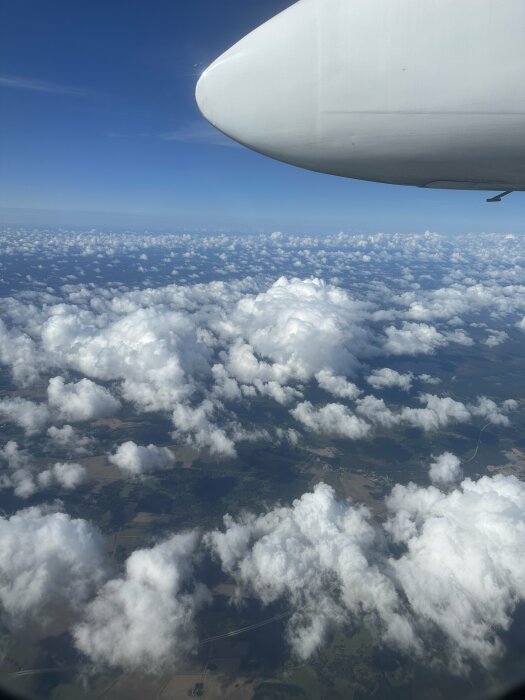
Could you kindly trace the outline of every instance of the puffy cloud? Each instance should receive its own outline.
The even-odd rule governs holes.
[[[273,399],[278,403],[282,405],[286,405],[290,403],[295,399],[302,398],[304,394],[290,386],[283,386],[276,381],[272,380],[263,383],[261,380],[256,378],[253,382],[253,387],[258,391],[261,396],[267,396]],[[242,385],[243,389],[247,386],[246,385]],[[254,396],[257,394],[254,391]]]
[[[253,396],[259,394],[263,396],[269,396],[279,403],[285,405],[302,394],[292,387],[281,384],[290,378],[283,373],[282,368],[257,359],[254,353],[254,349],[248,344],[241,341],[236,341],[231,348],[227,365],[227,369],[222,366],[215,365],[212,370],[216,381],[216,393],[227,398],[239,398],[248,394],[243,389],[248,386],[254,387]],[[236,379],[232,378],[229,373],[235,374]],[[238,382],[243,382],[240,388]]]
[[[383,399],[379,399],[371,395],[367,395],[361,399],[358,399],[356,403],[356,411],[361,415],[368,419],[371,423],[387,428],[393,427],[401,422],[401,418],[399,414],[395,414],[385,403]]]
[[[352,439],[360,439],[367,436],[371,429],[371,427],[367,422],[356,416],[345,406],[341,404],[332,403],[316,409],[308,400],[299,404],[290,411],[291,415],[311,431],[319,433],[331,434]]]
[[[121,403],[112,396],[108,390],[85,378],[76,383],[66,384],[62,377],[58,376],[49,380],[48,391],[48,405],[17,397],[0,399],[0,416],[24,429],[26,435],[33,435],[42,432],[53,414],[59,419],[74,422],[112,416],[120,409]],[[55,437],[59,434],[52,432]]]
[[[216,364],[212,367],[212,371],[214,382],[213,393],[220,398],[227,400],[239,400],[243,398],[243,392],[237,380],[231,377],[225,367],[221,364]]]
[[[27,384],[37,379],[42,363],[39,361],[37,349],[32,339],[25,333],[14,327],[9,330],[3,320],[0,317],[0,362],[11,367],[13,377],[19,384]]]
[[[320,387],[329,393],[337,397],[353,400],[359,396],[362,392],[355,384],[350,382],[343,375],[336,375],[330,370],[324,369],[316,373],[315,377]]]
[[[423,392],[418,398],[421,403],[426,404],[424,408],[403,407],[395,411],[385,404],[384,400],[368,395],[357,399],[355,410],[359,417],[342,404],[328,404],[321,408],[316,408],[309,402],[300,403],[289,412],[302,424],[314,432],[340,435],[356,439],[366,436],[374,425],[384,428],[392,428],[399,425],[407,425],[419,428],[427,432],[442,429],[452,423],[468,423],[473,417],[480,416],[497,425],[507,426],[511,423],[505,414],[518,406],[514,400],[503,401],[500,407],[493,401],[484,397],[478,397],[477,403],[466,405],[449,397],[441,397]]]
[[[51,426],[47,429],[47,434],[53,447],[57,447],[64,450],[72,452],[77,455],[84,455],[89,453],[93,445],[94,440],[88,436],[81,436],[78,431],[69,424],[65,424],[63,427]]]
[[[418,375],[417,379],[422,382],[427,384],[436,385],[440,384],[441,383],[441,379],[425,373]]]
[[[368,376],[366,380],[373,388],[378,389],[396,387],[404,391],[409,391],[412,385],[413,375],[411,372],[403,374],[389,368],[384,368],[379,370],[375,370]]]
[[[282,430],[284,429],[277,427],[275,431],[276,431],[277,438],[281,441],[285,441],[289,442],[292,446],[296,446],[299,443],[300,433],[293,429]]]
[[[426,408],[416,408],[404,407],[401,412],[400,416],[400,420],[406,424],[421,428],[426,431],[435,430],[442,428],[453,422],[457,422],[461,423],[470,421],[471,415],[470,411],[463,403],[456,401],[450,397],[440,397],[429,394],[423,394],[418,398],[422,403],[426,404]]]
[[[172,666],[181,655],[191,650],[195,644],[194,617],[197,610],[209,600],[210,594],[202,584],[192,585],[193,571],[199,537],[195,532],[176,535],[150,549],[137,550],[126,560],[125,575],[107,582],[86,609],[83,620],[73,630],[76,647],[96,663],[102,665],[108,664],[129,669],[139,669],[154,673],[164,666]]]
[[[495,347],[501,344],[507,340],[509,336],[505,331],[491,330],[490,329],[488,337],[484,340],[484,344],[490,347]]]
[[[253,596],[267,604],[283,599],[292,607],[287,635],[294,651],[301,659],[309,657],[322,642],[329,626],[348,623],[372,625],[385,641],[430,663],[447,662],[455,673],[465,673],[473,663],[489,667],[503,651],[501,633],[509,629],[516,606],[525,600],[525,563],[521,555],[525,526],[525,484],[512,477],[499,476],[472,481],[468,479],[446,493],[433,486],[423,488],[412,484],[395,487],[387,500],[389,517],[383,525],[373,523],[367,510],[336,499],[333,490],[322,483],[287,507],[277,507],[260,516],[245,514],[236,519],[226,516],[223,530],[209,533],[205,540],[224,569],[236,581],[238,597]],[[442,455],[432,466],[436,473],[451,472],[458,477],[453,455]]]
[[[70,367],[90,377],[103,380],[121,380],[123,397],[146,410],[167,410],[176,402],[188,397],[192,389],[185,376],[185,369],[198,369],[205,345],[198,342],[196,329],[190,319],[182,313],[167,308],[161,292],[148,290],[140,294],[125,294],[108,301],[103,298],[94,299],[94,307],[90,310],[66,304],[55,307],[45,322],[41,332],[43,349],[53,364]]]
[[[468,406],[473,415],[482,417],[494,425],[509,426],[510,422],[509,418],[505,414],[510,411],[516,410],[518,405],[516,401],[511,399],[503,402],[500,409],[494,401],[484,396],[478,397],[477,404]]]
[[[200,448],[209,449],[212,454],[228,457],[236,456],[234,442],[224,431],[213,424],[211,418],[217,409],[216,404],[206,399],[198,408],[192,408],[181,404],[175,407],[172,417],[174,425],[176,429],[175,436],[187,436],[193,444]]]
[[[517,321],[516,327],[520,330],[525,331],[525,315],[518,323]]]
[[[419,397],[420,402],[427,405],[423,408],[404,407],[395,412],[385,404],[384,400],[369,395],[356,400],[356,412],[374,424],[386,428],[391,428],[397,425],[408,425],[420,428],[425,431],[437,430],[445,427],[451,423],[462,423],[470,421],[473,417],[482,416],[492,423],[507,426],[511,423],[505,414],[509,411],[513,410],[518,406],[514,400],[503,401],[499,408],[496,403],[485,397],[478,397],[477,403],[466,405],[449,397],[441,397],[423,392]]]
[[[84,374],[87,378],[75,384],[66,384],[61,376],[49,380],[49,402],[59,419],[70,422],[113,413],[118,407],[116,399],[91,380],[119,381],[121,396],[141,411],[167,411],[173,415],[177,435],[220,453],[234,455],[233,434],[242,435],[235,422],[223,427],[226,411],[220,402],[267,396],[284,405],[303,397],[303,384],[319,375],[318,381],[344,399],[356,395],[357,389],[339,373],[349,374],[359,367],[359,356],[375,352],[367,321],[369,304],[353,299],[346,291],[313,277],[304,280],[282,277],[264,290],[255,292],[253,280],[186,286],[170,285],[156,289],[133,290],[106,290],[79,286],[65,292],[63,301],[52,298],[40,307],[10,298],[6,314],[31,343],[34,373],[59,367]],[[13,367],[11,355],[4,360]]]
[[[429,472],[429,476],[432,482],[438,486],[447,486],[458,482],[462,477],[461,462],[457,456],[449,452],[445,452],[436,458],[430,466]]]
[[[386,627],[386,635],[403,635],[408,646],[414,643],[411,629],[397,614],[397,595],[393,583],[366,556],[379,546],[376,529],[371,525],[367,510],[337,501],[332,489],[324,484],[318,484],[312,493],[305,494],[290,507],[276,508],[258,517],[247,513],[237,521],[227,515],[224,520],[225,532],[215,531],[207,535],[207,541],[227,573],[234,577],[240,594],[257,596],[265,605],[283,597],[288,599],[293,611],[288,630],[289,641],[299,658],[308,658],[322,642],[331,624],[341,623],[367,615],[379,616]]]
[[[14,423],[23,429],[27,435],[33,435],[42,431],[49,419],[49,412],[46,404],[39,404],[35,402],[18,397],[8,398],[0,399],[0,416],[5,420]]]
[[[28,498],[38,491],[38,486],[35,482],[33,461],[27,451],[19,449],[18,443],[14,441],[8,441],[4,447],[0,449],[0,463],[3,467],[0,477],[0,490],[8,488],[12,488],[16,496],[23,498]]]
[[[43,488],[48,488],[52,486],[57,485],[67,490],[73,490],[84,483],[87,479],[88,475],[84,467],[76,463],[56,463],[53,467],[38,474],[37,479],[38,484]]]
[[[502,402],[501,407],[501,411],[505,412],[509,412],[517,410],[519,406],[518,402],[514,399],[507,399]]]
[[[474,279],[466,278],[462,284],[455,283],[450,286],[429,290],[425,295],[419,295],[414,292],[407,292],[401,295],[395,300],[406,307],[406,316],[410,319],[421,321],[450,320],[456,318],[461,315],[477,313],[490,308],[495,316],[513,313],[523,307],[524,286],[502,285],[494,285],[488,278],[487,283],[476,283]]]
[[[425,323],[413,323],[404,321],[401,328],[390,326],[385,329],[386,339],[384,343],[384,348],[387,353],[398,355],[432,354],[440,347],[453,343],[467,346],[472,344],[470,337],[462,330],[442,333],[433,326]]]
[[[292,379],[303,381],[311,379],[316,373],[328,368],[335,372],[350,373],[360,365],[356,357],[370,351],[370,336],[365,324],[367,305],[351,298],[346,291],[315,278],[301,280],[282,277],[266,291],[256,295],[241,298],[230,317],[219,326],[222,334],[237,339],[229,352],[227,366],[230,374],[244,383],[252,383],[257,377],[263,381],[274,380],[284,385]]]
[[[432,487],[425,489],[413,485],[395,487],[387,503],[391,513],[387,528],[396,543],[405,547],[405,553],[389,562],[409,603],[410,610],[422,631],[439,632],[447,642],[447,653],[454,669],[462,672],[472,659],[488,666],[503,651],[499,633],[510,628],[513,612],[519,601],[525,601],[525,565],[522,553],[525,534],[525,484],[512,477],[497,476],[490,478],[484,477],[476,481],[467,479],[456,489],[446,494]]]
[[[107,571],[104,542],[99,532],[86,521],[72,518],[66,514],[39,507],[34,507],[19,511],[10,517],[0,517],[0,603],[11,624],[19,624],[25,618],[32,618],[44,623],[52,605],[58,604],[76,608],[82,605],[105,576]]]
[[[4,467],[0,473],[0,490],[9,488],[13,489],[15,495],[21,498],[29,498],[39,491],[56,485],[67,490],[73,490],[87,480],[87,472],[81,465],[74,463],[57,463],[51,468],[38,472],[33,460],[27,451],[21,450],[15,441],[9,441],[0,451],[0,466]]]
[[[253,347],[247,343],[239,339],[232,343],[228,353],[228,357],[226,367],[228,372],[240,382],[244,384],[252,384],[256,381],[262,382],[271,380],[276,381],[275,377],[284,383],[288,378],[285,373],[285,368],[272,366],[270,363],[262,361],[257,358]]]
[[[84,421],[113,416],[121,407],[120,402],[106,389],[85,378],[75,383],[66,383],[63,377],[57,376],[49,380],[48,389],[48,400],[50,408],[56,412],[59,418],[68,421],[75,422]]]
[[[109,456],[109,461],[117,466],[125,473],[129,476],[137,477],[152,473],[159,470],[164,469],[174,462],[174,454],[167,448],[160,448],[152,444],[145,446],[141,446],[132,441],[127,441],[119,446],[115,454]]]

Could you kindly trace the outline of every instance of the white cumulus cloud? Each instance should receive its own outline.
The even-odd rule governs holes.
[[[310,430],[317,433],[331,434],[352,439],[359,439],[367,436],[371,429],[371,427],[367,422],[353,414],[345,405],[333,403],[327,404],[318,409],[313,406],[311,402],[307,401],[299,404],[293,409],[290,412],[293,417]]]
[[[401,328],[390,326],[385,329],[386,340],[384,346],[386,352],[395,355],[402,355],[431,354],[441,347],[453,343],[468,346],[472,344],[472,340],[463,330],[457,329],[453,331],[441,332],[435,327],[426,323],[416,323],[404,321]]]
[[[37,482],[41,488],[49,488],[56,485],[67,490],[73,490],[84,483],[88,477],[86,469],[79,464],[75,463],[63,463],[57,462],[49,469],[39,473],[37,477]]]
[[[324,369],[316,373],[315,377],[320,387],[329,393],[339,398],[353,400],[359,396],[362,392],[354,383],[350,382],[343,375],[336,375],[330,370]]]
[[[77,648],[97,664],[108,664],[128,669],[141,669],[148,672],[157,671],[164,666],[172,666],[181,655],[191,650],[195,644],[194,617],[197,610],[209,600],[209,591],[201,584],[193,585],[192,581],[196,547],[200,537],[193,532],[176,535],[150,549],[136,550],[126,561],[125,573],[123,577],[110,580],[102,588],[95,599],[87,606],[82,621],[72,630]]]
[[[49,419],[49,411],[46,405],[18,397],[8,398],[0,399],[0,417],[4,420],[15,424],[23,429],[27,435],[33,435],[42,432]]]
[[[120,469],[129,476],[137,477],[149,474],[159,470],[164,469],[174,463],[174,454],[167,448],[160,448],[152,444],[145,446],[138,445],[132,441],[127,441],[119,446],[115,454],[109,456],[109,461]]]
[[[61,427],[54,426],[50,426],[47,431],[47,435],[52,446],[71,452],[79,456],[85,455],[89,453],[93,446],[94,442],[93,438],[80,434],[72,425],[66,424]]]
[[[375,370],[368,376],[366,380],[373,388],[378,389],[396,387],[404,391],[409,391],[412,385],[413,375],[411,372],[403,374],[389,368],[384,368],[379,370]]]
[[[457,674],[467,673],[474,663],[489,667],[504,651],[501,634],[509,629],[516,606],[525,600],[525,564],[522,553],[525,530],[525,484],[514,477],[497,476],[473,481],[469,478],[445,492],[435,487],[396,486],[387,499],[388,517],[384,524],[374,523],[366,509],[337,499],[332,489],[322,483],[287,507],[277,507],[259,516],[247,513],[236,519],[226,516],[223,529],[206,534],[206,542],[224,569],[237,583],[237,597],[254,596],[266,604],[281,600],[291,607],[287,638],[298,657],[307,658],[321,645],[330,626],[350,623],[372,625],[387,643],[430,663],[445,663]],[[459,476],[452,455],[442,455],[433,465],[436,473]]]
[[[50,605],[59,604],[77,608],[84,603],[106,574],[105,547],[100,533],[86,521],[72,518],[66,514],[41,507],[34,507],[19,511],[10,517],[0,517],[0,604],[12,624],[19,624],[25,617],[45,622]]]
[[[40,491],[54,487],[73,490],[82,484],[87,480],[87,473],[84,467],[76,463],[56,463],[51,467],[42,471],[38,471],[34,460],[26,450],[20,449],[18,443],[10,440],[0,451],[0,491],[4,489],[13,489],[14,494],[20,498],[27,499]]]
[[[75,383],[66,383],[63,377],[57,376],[49,380],[48,389],[48,400],[50,408],[55,411],[60,418],[67,421],[75,422],[84,421],[113,416],[119,411],[121,404],[108,390],[85,378]]]
[[[499,633],[509,629],[514,611],[519,601],[525,601],[525,563],[522,555],[525,532],[525,484],[512,477],[497,476],[490,478],[485,476],[477,481],[466,479],[455,489],[446,494],[432,487],[426,489],[413,485],[395,487],[388,501],[390,515],[388,529],[397,544],[407,549],[398,559],[391,559],[390,563],[409,603],[409,610],[422,632],[437,632],[446,640],[448,657],[453,668],[461,672],[473,660],[488,666],[504,651]]]
[[[457,456],[446,451],[435,459],[430,466],[429,475],[431,481],[438,486],[447,486],[458,482],[462,477],[461,462]]]
[[[471,414],[467,407],[461,402],[455,400],[450,397],[440,397],[430,394],[422,394],[419,398],[420,402],[427,405],[423,408],[418,408],[404,407],[401,412],[400,417],[401,421],[409,425],[420,428],[426,431],[435,430],[442,428],[453,422],[464,423],[470,420]]]
[[[397,614],[397,594],[393,584],[366,555],[379,546],[376,529],[370,524],[368,511],[337,500],[332,489],[324,484],[318,484],[312,493],[305,494],[289,507],[276,508],[258,517],[247,513],[238,520],[225,516],[225,532],[213,531],[206,539],[226,572],[233,576],[241,594],[255,596],[267,604],[282,598],[289,600],[292,610],[288,631],[289,641],[299,658],[308,658],[322,642],[331,625],[361,618],[364,613],[380,617],[390,634],[403,634],[408,647],[414,643],[411,629]]]

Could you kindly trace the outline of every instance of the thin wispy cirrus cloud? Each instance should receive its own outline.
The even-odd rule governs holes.
[[[168,141],[175,141],[183,143],[198,143],[210,145],[239,148],[239,144],[223,134],[206,122],[195,122],[174,130],[169,131],[161,135],[161,138]]]
[[[153,132],[125,133],[117,131],[110,131],[106,134],[108,138],[148,138],[187,144],[199,144],[213,146],[238,148],[239,144],[226,136],[207,123],[203,121],[191,123],[175,129],[157,133]]]
[[[0,87],[33,91],[51,94],[75,96],[78,97],[86,97],[91,94],[88,89],[65,85],[53,82],[37,79],[13,75],[0,75]]]

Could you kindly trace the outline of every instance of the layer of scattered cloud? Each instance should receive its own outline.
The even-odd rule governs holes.
[[[11,372],[0,401],[0,418],[17,437],[0,447],[0,485],[21,498],[62,495],[84,483],[86,471],[76,460],[94,450],[94,442],[73,424],[123,413],[162,413],[170,422],[164,439],[193,445],[220,458],[233,457],[240,441],[285,441],[293,447],[309,440],[307,433],[373,440],[376,433],[413,426],[429,434],[466,422],[496,432],[508,427],[520,405],[513,399],[504,400],[489,378],[467,396],[455,393],[453,357],[475,351],[476,362],[512,346],[525,328],[525,240],[515,236],[355,235],[314,236],[198,234],[143,235],[18,231],[0,233],[1,276],[13,260],[12,286],[1,301],[0,362]],[[387,520],[378,522],[365,508],[337,498],[330,486],[320,484],[290,505],[267,507],[264,513],[227,517],[219,532],[177,534],[157,545],[131,554],[121,573],[112,575],[100,536],[92,525],[41,506],[0,520],[7,546],[0,561],[0,599],[7,619],[44,618],[65,601],[82,607],[74,632],[77,647],[95,664],[154,670],[175,661],[195,647],[195,615],[209,600],[208,590],[198,582],[200,560],[211,553],[236,583],[238,599],[251,595],[264,604],[280,602],[290,613],[287,638],[295,654],[303,659],[316,652],[333,625],[368,625],[382,641],[431,664],[443,661],[460,674],[476,663],[488,667],[503,651],[502,633],[509,629],[516,606],[523,601],[524,485],[512,477],[463,479],[460,457],[447,452],[434,458],[420,485],[396,485],[387,499]],[[127,475],[139,477],[171,465],[171,451],[130,441],[115,448],[111,460]],[[38,276],[39,265],[53,265],[56,287],[46,287]],[[365,392],[403,389],[403,400],[387,401]],[[32,454],[39,434],[44,448],[38,460]],[[256,417],[261,407],[271,427],[261,427]],[[421,383],[439,387],[419,394]]]
[[[237,603],[248,595],[266,605],[280,601],[290,609],[286,634],[293,653],[303,660],[314,654],[334,626],[367,626],[386,644],[429,664],[446,664],[454,673],[467,674],[474,664],[489,668],[504,652],[502,633],[510,628],[515,607],[525,600],[525,572],[521,550],[525,527],[525,484],[514,477],[500,476],[461,480],[459,459],[446,452],[431,462],[429,476],[436,486],[396,485],[386,499],[387,517],[382,523],[374,520],[366,507],[337,498],[331,486],[321,483],[288,506],[276,506],[260,515],[245,513],[235,518],[225,516],[223,529],[201,534],[196,531],[177,534],[148,549],[136,550],[126,561],[124,574],[108,580],[110,569],[102,538],[93,526],[52,509],[29,508],[1,521],[2,541],[0,601],[10,625],[30,618],[44,624],[56,602],[76,609],[79,619],[73,631],[76,646],[93,664],[154,672],[175,663],[196,647],[195,617],[211,600],[210,592],[195,576],[208,550],[235,581]],[[99,592],[86,604],[96,586]]]
[[[416,427],[426,432],[444,429],[450,424],[467,423],[480,416],[491,424],[507,427],[511,423],[507,414],[517,408],[517,401],[507,400],[498,405],[486,397],[478,397],[476,404],[465,404],[446,396],[442,397],[427,393],[421,393],[418,397],[418,401],[423,404],[424,408],[405,406],[393,410],[382,399],[369,395],[356,399],[354,411],[342,404],[330,403],[318,408],[308,401],[300,403],[289,413],[309,431],[356,439],[371,435],[373,426],[389,429],[398,426]]]
[[[525,308],[525,278],[516,262],[524,258],[520,239],[487,235],[453,241],[431,233],[404,237],[388,235],[303,237],[280,234],[232,237],[223,234],[127,236],[92,232],[46,235],[19,233],[15,244],[51,257],[51,243],[79,262],[64,286],[5,298],[0,326],[0,362],[10,367],[13,381],[24,386],[41,379],[62,377],[65,387],[76,386],[78,373],[141,413],[160,411],[173,418],[175,439],[224,456],[236,455],[236,443],[259,428],[245,423],[247,405],[267,399],[294,410],[311,399],[316,385],[342,404],[360,399],[368,360],[389,357],[391,366],[373,372],[369,379],[376,388],[397,387],[409,392],[417,382],[437,383],[442,378],[399,369],[409,356],[444,354],[449,347],[469,347],[476,342],[495,349],[494,342],[515,331]],[[84,264],[114,266],[114,256],[136,267],[144,281],[130,289],[120,283],[112,287],[81,284]],[[16,412],[11,404],[1,414],[34,434],[45,427],[45,405],[33,403]],[[49,423],[75,420],[75,415],[50,406]],[[0,237],[1,253],[10,256],[16,248],[8,234]],[[181,279],[180,284],[160,283],[162,264],[169,279]],[[422,413],[412,415],[413,420],[423,422]],[[389,407],[395,415],[404,407]],[[490,327],[481,319],[490,314]],[[215,279],[209,282],[211,265]]]

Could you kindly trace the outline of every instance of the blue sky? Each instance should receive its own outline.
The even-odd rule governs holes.
[[[428,191],[353,181],[302,171],[235,146],[209,128],[194,103],[194,86],[202,69],[240,37],[291,3],[286,0],[157,0],[149,4],[140,0],[94,0],[80,4],[58,0],[0,0],[0,223],[51,224],[221,230],[349,231],[418,231],[429,229],[445,233],[476,231],[525,232],[525,196],[519,192],[498,205],[485,204],[485,193]]]

